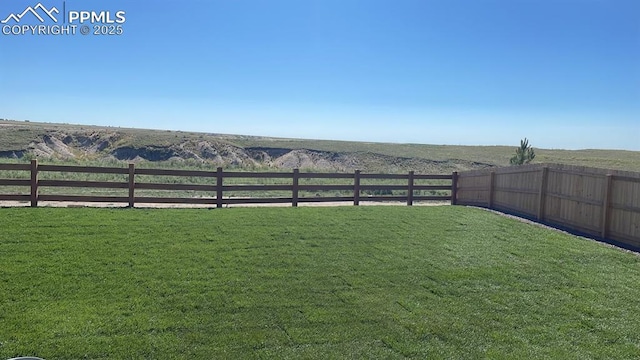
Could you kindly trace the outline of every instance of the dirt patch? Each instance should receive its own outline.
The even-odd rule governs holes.
[[[342,162],[339,154],[327,152],[323,152],[308,150],[292,150],[273,160],[274,167],[285,169],[315,169],[327,171],[343,171],[347,170],[347,166]]]

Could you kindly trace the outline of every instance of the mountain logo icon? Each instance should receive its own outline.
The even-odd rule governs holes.
[[[42,3],[38,3],[38,4],[32,7],[30,6],[25,9],[22,13],[18,14],[11,13],[5,20],[0,21],[0,23],[5,24],[12,20],[16,23],[20,23],[23,17],[29,13],[36,17],[41,23],[45,23],[45,18],[37,11],[39,10],[48,16],[52,20],[57,23],[58,21],[56,17],[52,14],[59,14],[59,10],[55,7],[52,7],[49,11]]]

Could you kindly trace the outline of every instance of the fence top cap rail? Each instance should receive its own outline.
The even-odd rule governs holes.
[[[31,169],[31,165],[29,164],[0,164],[0,170],[17,170],[28,171]]]
[[[58,165],[57,165],[38,165],[38,171],[51,172],[72,172],[95,173],[109,173],[124,174],[128,174],[129,170],[128,168],[107,167],[85,166]]]
[[[230,177],[251,178],[293,178],[293,172],[251,172],[233,171],[228,172],[223,172],[223,177]]]
[[[325,173],[311,172],[309,173],[299,173],[299,178],[330,178],[334,179],[341,178],[354,178],[354,173]]]
[[[173,176],[183,176],[206,177],[215,177],[217,173],[216,171],[196,170],[189,170],[167,169],[162,169],[140,168],[135,168],[135,174],[140,175]]]
[[[453,176],[453,175],[450,174],[446,175],[427,175],[415,174],[414,176],[414,180],[452,180]]]
[[[408,179],[409,175],[405,173],[406,174],[397,174],[367,173],[361,173],[359,178],[368,179]]]
[[[297,172],[298,177],[319,178],[353,178],[356,172],[362,178],[384,178],[408,179],[410,172],[400,173],[368,173],[357,170],[353,172],[300,172],[298,168],[291,171],[279,172],[245,171],[225,171],[221,168],[208,170],[176,169],[150,168],[140,167],[135,167],[135,174],[142,175],[157,175],[196,176],[214,176],[218,174],[218,169],[223,172],[225,177],[291,177]],[[40,164],[36,162],[38,171],[57,172],[77,172],[100,173],[116,173],[129,174],[130,167],[119,167],[72,165]],[[414,179],[452,179],[452,174],[419,174],[412,171]],[[0,163],[0,170],[31,170],[32,164],[4,164]]]

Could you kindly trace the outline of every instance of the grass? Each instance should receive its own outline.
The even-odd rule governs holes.
[[[619,359],[640,357],[640,287],[640,257],[593,242],[520,222],[478,209],[445,206],[435,207],[241,208],[217,210],[171,209],[98,209],[0,208],[0,358],[30,355],[47,359],[216,358],[382,358],[511,359],[516,358]]]

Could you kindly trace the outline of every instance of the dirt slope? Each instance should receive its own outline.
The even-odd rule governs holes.
[[[358,169],[365,171],[402,172],[412,170],[422,173],[438,173],[489,167],[494,164],[455,159],[441,160],[387,155],[375,152],[363,151],[333,151],[303,148],[291,148],[260,146],[250,146],[244,147],[223,136],[212,134],[126,129],[71,125],[30,123],[9,121],[0,121],[0,158],[32,158],[95,162],[104,160],[130,162],[184,161],[209,163],[218,166],[229,166],[243,168],[300,169],[322,171],[352,171]]]

